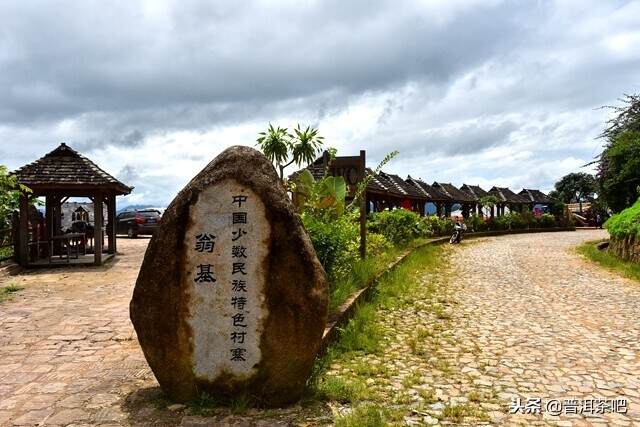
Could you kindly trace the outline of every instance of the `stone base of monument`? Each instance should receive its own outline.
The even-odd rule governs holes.
[[[173,400],[183,402],[191,400],[205,392],[222,401],[248,395],[261,405],[274,406],[293,402],[300,399],[320,345],[327,317],[328,287],[324,273],[306,233],[272,165],[262,154],[250,148],[237,146],[226,150],[199,173],[178,195],[166,210],[159,230],[151,240],[136,283],[130,307],[130,315],[146,358],[163,390]]]

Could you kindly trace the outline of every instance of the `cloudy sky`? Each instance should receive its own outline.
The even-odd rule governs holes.
[[[256,134],[271,123],[292,127],[296,122],[318,126],[328,145],[349,156],[365,148],[370,167],[397,148],[401,154],[385,169],[390,172],[446,182],[547,189],[563,174],[578,170],[600,152],[602,141],[596,139],[608,114],[597,107],[614,104],[621,94],[640,91],[640,2],[590,0],[568,1],[335,1],[184,1],[29,1],[0,1],[0,162],[12,169],[36,159],[64,141],[137,190],[120,204],[167,204],[179,189],[226,146],[255,144]]]

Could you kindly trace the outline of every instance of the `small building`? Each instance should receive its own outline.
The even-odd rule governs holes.
[[[133,188],[124,184],[103,170],[89,159],[63,143],[41,158],[16,170],[12,173],[20,183],[30,188],[32,193],[22,193],[20,200],[20,210],[16,246],[17,259],[20,264],[27,267],[48,266],[55,264],[92,264],[99,265],[116,255],[116,196],[130,194]],[[92,227],[68,233],[62,226],[63,205],[71,197],[90,198],[95,206]],[[45,218],[29,218],[29,208],[33,199],[42,196],[45,200]],[[75,213],[82,216],[90,212],[81,210]],[[105,237],[109,246],[104,245]],[[105,223],[105,205],[106,207],[106,226]]]
[[[92,202],[64,202],[61,207],[61,226],[62,230],[68,230],[72,228],[74,222],[81,221],[91,224],[94,224],[94,206]],[[106,206],[103,206],[103,217],[107,219],[108,215]]]

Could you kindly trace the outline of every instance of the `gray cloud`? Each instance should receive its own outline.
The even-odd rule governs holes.
[[[0,143],[21,149],[2,150],[4,161],[14,168],[43,154],[64,139],[88,154],[110,147],[138,154],[150,140],[160,148],[184,144],[176,133],[224,130],[287,118],[322,127],[341,122],[349,132],[329,140],[347,151],[367,150],[373,163],[395,148],[403,153],[389,168],[453,182],[474,179],[534,179],[546,188],[577,159],[588,161],[597,153],[598,143],[592,141],[606,117],[593,108],[612,103],[624,92],[640,91],[640,53],[637,49],[640,8],[637,2],[531,1],[426,2],[380,1],[280,3],[266,2],[211,2],[202,0],[163,3],[118,1],[106,6],[99,1],[46,3],[0,2],[0,100]],[[172,185],[148,190],[148,196],[164,202],[180,181],[169,175],[153,178]],[[495,169],[494,151],[520,153],[511,173]],[[202,151],[178,156],[199,165],[206,160]],[[234,143],[253,144],[253,140],[217,140],[210,142],[220,147]],[[373,121],[365,121],[353,111],[372,110]],[[127,165],[143,177],[147,166],[133,162]],[[464,161],[464,167],[450,167],[453,158]]]

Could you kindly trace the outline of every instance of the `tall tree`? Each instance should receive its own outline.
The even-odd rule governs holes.
[[[640,195],[638,188],[640,184],[640,94],[626,95],[621,99],[624,105],[615,107],[606,107],[614,110],[615,116],[607,122],[607,126],[601,135],[606,141],[604,150],[596,161],[597,165],[597,177],[599,188],[599,196],[613,212],[618,212],[632,205]]]
[[[582,203],[586,201],[593,201],[597,188],[596,182],[594,176],[587,173],[581,173],[571,173],[563,177],[554,185],[560,200],[565,203],[578,202],[580,206],[580,212],[582,212]]]

